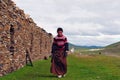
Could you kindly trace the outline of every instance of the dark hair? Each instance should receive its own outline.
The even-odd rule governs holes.
[[[60,31],[64,32],[63,31],[63,29],[59,27],[57,30],[57,32]]]

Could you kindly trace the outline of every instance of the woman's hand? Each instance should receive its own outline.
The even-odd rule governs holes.
[[[69,51],[66,51],[66,53],[69,53]]]
[[[64,57],[67,57],[69,51],[65,51],[64,53]]]

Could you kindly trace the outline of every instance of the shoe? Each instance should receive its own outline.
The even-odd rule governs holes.
[[[58,75],[58,78],[62,78],[62,75]]]
[[[64,73],[63,77],[67,76],[65,75]]]

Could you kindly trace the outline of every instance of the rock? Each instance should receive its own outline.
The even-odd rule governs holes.
[[[2,75],[4,74],[0,74],[0,77],[4,76]]]

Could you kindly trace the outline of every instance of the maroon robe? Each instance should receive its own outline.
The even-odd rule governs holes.
[[[51,66],[51,73],[52,73],[56,75],[63,75],[67,73],[67,60],[66,59],[67,55],[66,51],[68,51],[68,47],[67,38],[64,36],[58,37],[60,36],[56,36],[54,39],[53,45],[52,48],[52,53]]]

